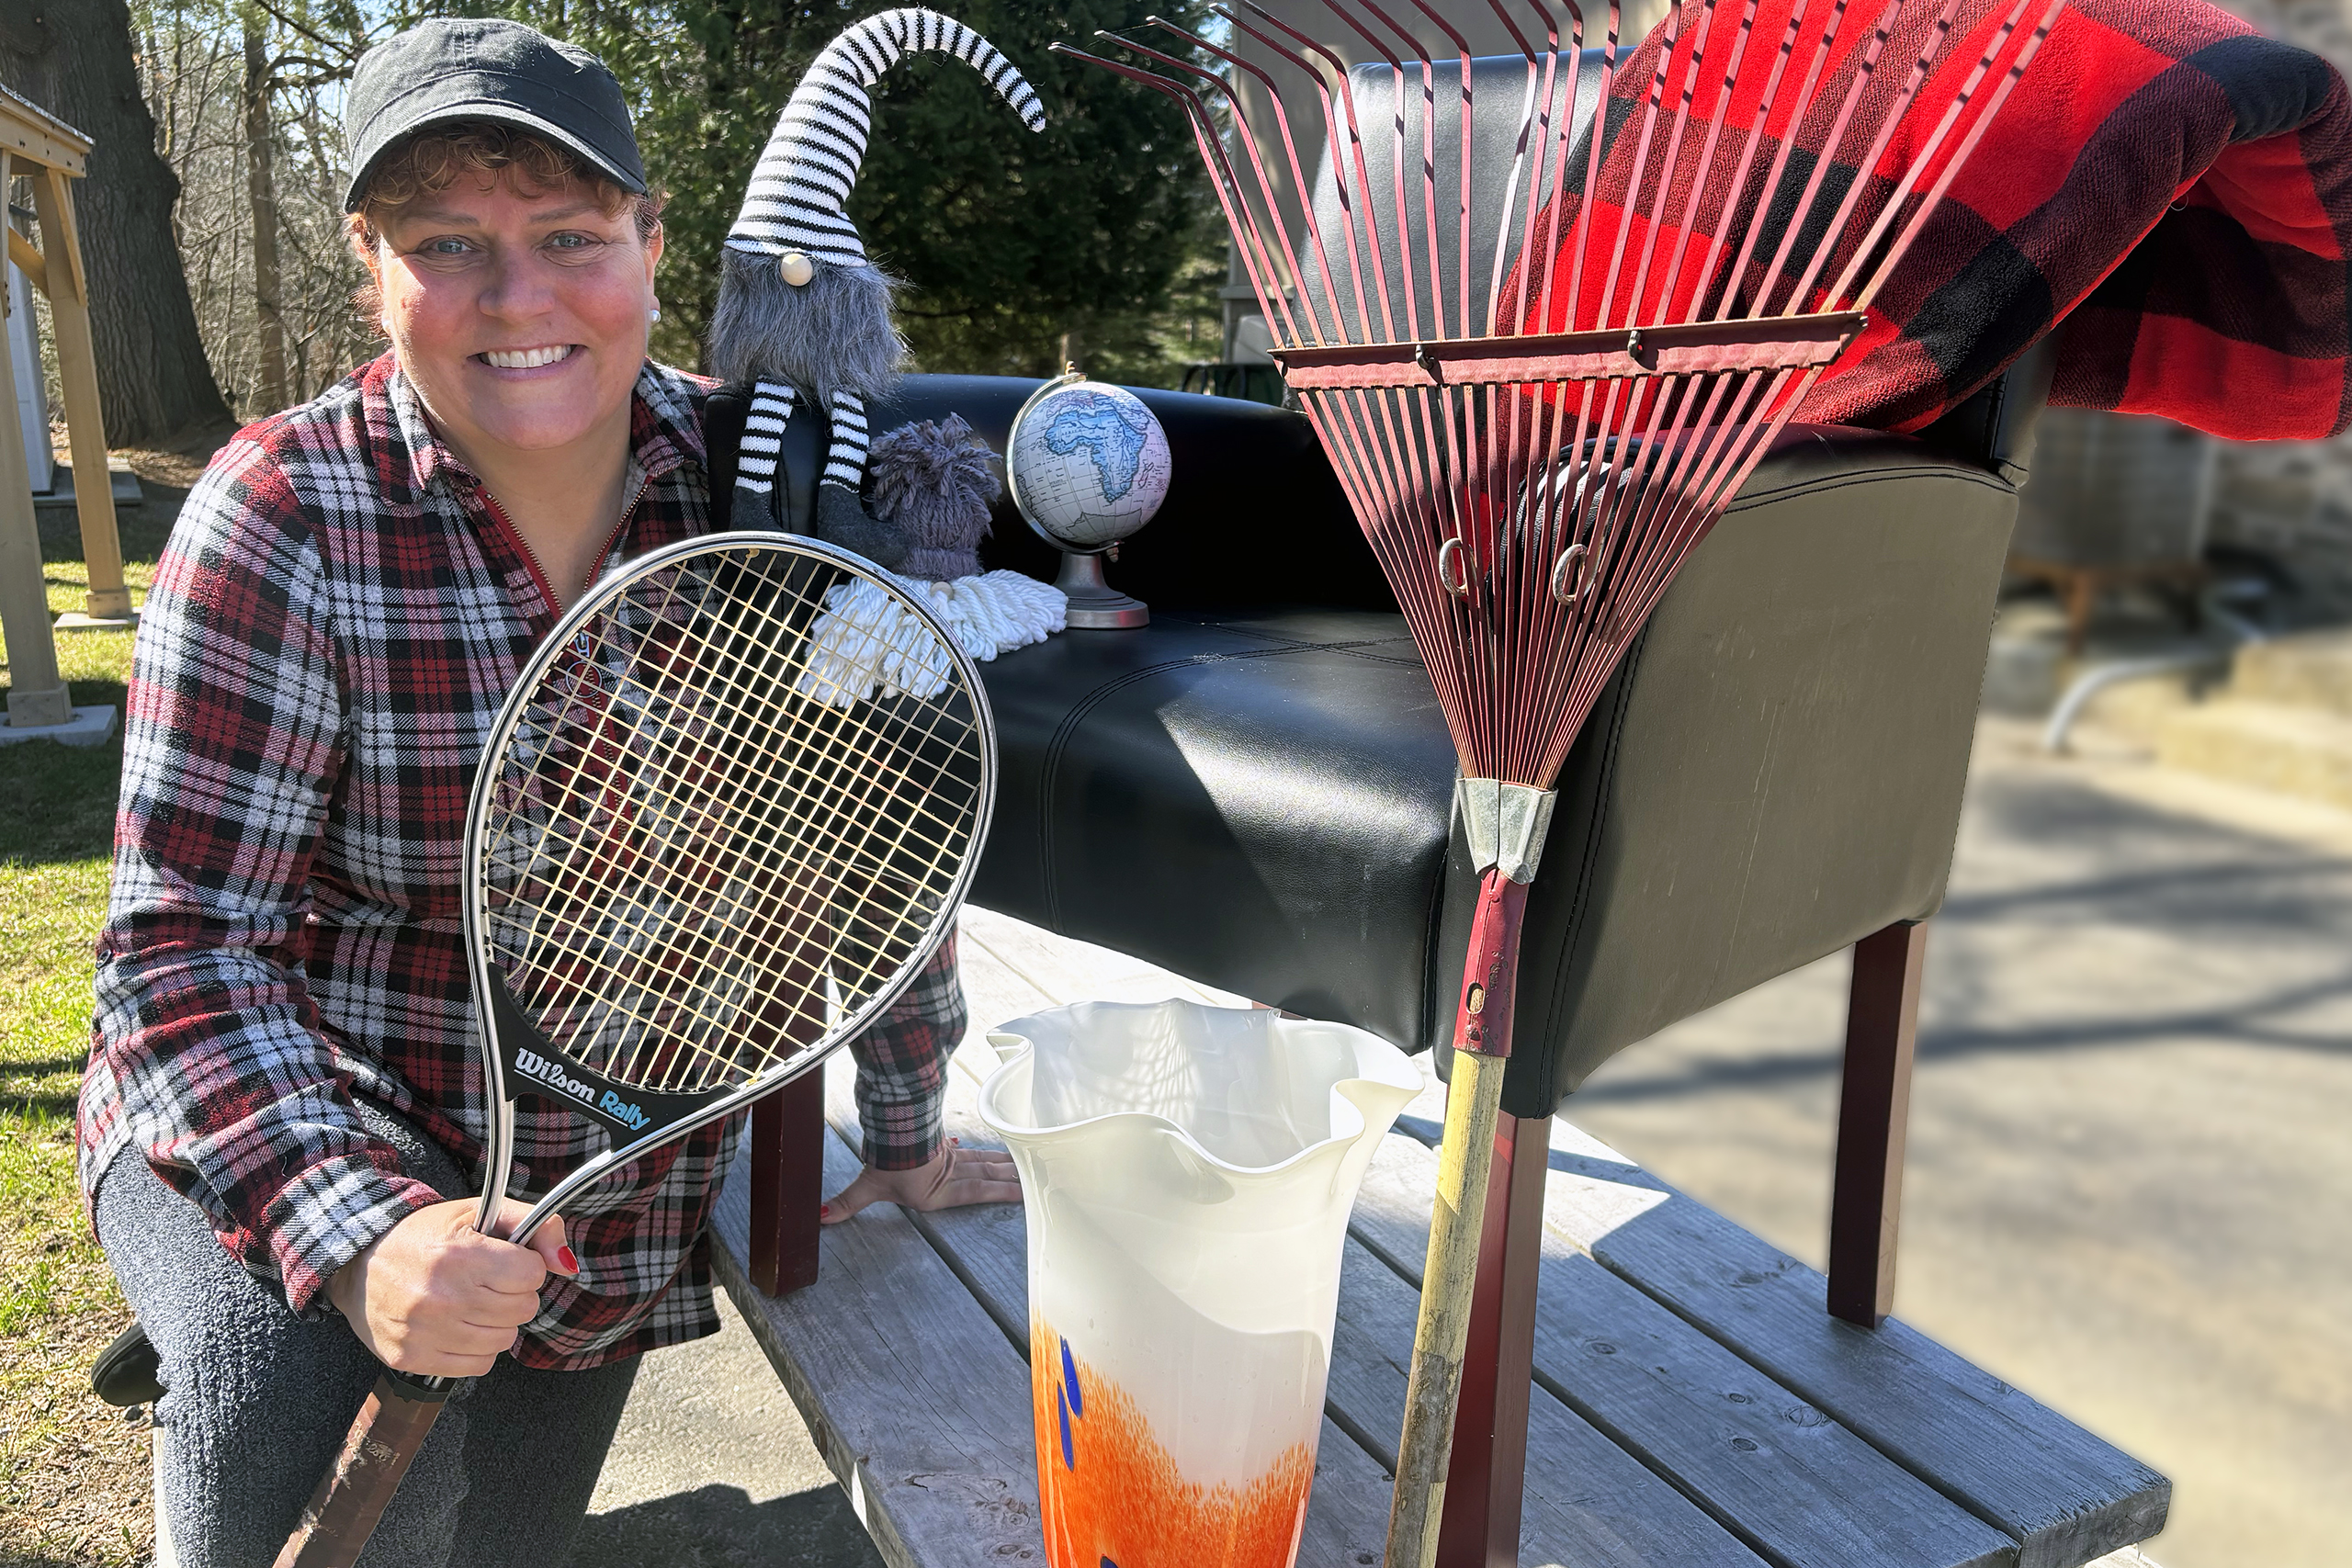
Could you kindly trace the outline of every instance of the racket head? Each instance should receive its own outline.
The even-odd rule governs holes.
[[[684,541],[622,564],[590,588],[526,660],[490,734],[467,813],[463,914],[491,1122],[484,1219],[506,1187],[517,1096],[530,1092],[581,1111],[612,1135],[613,1148],[589,1164],[600,1171],[718,1118],[799,1075],[868,1025],[904,991],[945,937],[973,874],[993,807],[997,761],[993,721],[973,661],[926,604],[855,554],[797,535],[735,531]]]

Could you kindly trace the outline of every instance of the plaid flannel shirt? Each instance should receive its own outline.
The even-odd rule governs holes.
[[[280,1281],[292,1310],[315,1315],[330,1275],[416,1209],[441,1200],[356,1122],[350,1101],[362,1095],[410,1119],[480,1179],[486,1117],[461,935],[459,833],[471,776],[502,700],[559,609],[528,553],[476,479],[435,436],[413,389],[387,355],[304,406],[247,427],[216,457],[185,505],[143,612],[128,706],[111,907],[99,943],[94,1041],[80,1102],[81,1181],[91,1192],[117,1153],[136,1145],[165,1181],[205,1208],[223,1243],[254,1273]],[[583,1369],[714,1331],[707,1224],[741,1118],[661,1149],[585,1191],[565,1216],[582,1269],[576,1281],[552,1278],[514,1354],[535,1368]],[[937,1145],[940,1062],[960,1035],[963,1013],[951,942],[906,998],[854,1047],[879,1163],[919,1166]],[[606,552],[631,555],[707,529],[699,379],[649,363],[635,388],[628,486],[634,498]],[[541,1192],[606,1144],[605,1134],[562,1107],[528,1097],[518,1105],[514,1191]]]

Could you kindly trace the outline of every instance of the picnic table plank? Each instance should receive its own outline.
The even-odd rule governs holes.
[[[1682,1495],[1540,1387],[1531,1390],[1519,1562],[1524,1566],[1569,1562],[1589,1568],[1762,1568],[1758,1557]],[[1346,1251],[1328,1403],[1344,1428],[1383,1435],[1374,1457],[1391,1470],[1401,1424],[1419,1294],[1371,1251],[1351,1239]]]
[[[2157,1533],[2167,1513],[2171,1483],[2155,1472],[1896,1319],[1868,1331],[1827,1315],[1825,1277],[1653,1177],[1597,1139],[1564,1122],[1555,1124],[1545,1221],[1564,1239],[1814,1404],[2020,1544],[2019,1568],[2072,1568]]]
[[[2006,1568],[2015,1561],[2016,1541],[1942,1495],[1859,1436],[1546,1231],[1540,1269],[1534,1361],[1537,1382],[1632,1455],[1659,1472],[1759,1555],[1791,1568],[1835,1564],[1866,1568]],[[1395,1135],[1375,1156],[1351,1229],[1417,1289],[1427,1248],[1429,1203],[1435,1179],[1436,1154],[1409,1136]]]
[[[991,1567],[1041,1556],[1028,1366],[904,1215],[888,1206],[824,1234],[819,1284],[774,1299],[752,1288],[739,1261],[749,1254],[748,1184],[737,1178],[723,1188],[714,1218],[716,1270],[770,1359],[825,1459],[890,1568],[935,1568],[958,1562]],[[851,1150],[829,1135],[824,1160],[829,1190],[847,1183],[859,1167]]]
[[[1149,1001],[1172,997],[1222,1006],[1248,1006],[1248,999],[1184,978],[1131,955],[1055,934],[1008,916],[969,905],[960,913],[960,928],[967,941],[978,942],[1009,969],[1051,1000],[1046,1005],[1099,999]],[[987,1016],[983,1021],[993,1025],[1019,1013]]]

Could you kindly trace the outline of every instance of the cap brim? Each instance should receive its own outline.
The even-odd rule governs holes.
[[[387,135],[355,172],[346,192],[344,210],[347,213],[358,211],[368,184],[387,155],[403,141],[435,127],[460,122],[495,121],[531,130],[570,149],[588,165],[631,194],[644,194],[648,187],[645,179],[616,167],[575,135],[546,118],[505,102],[487,100],[474,103],[442,106]]]

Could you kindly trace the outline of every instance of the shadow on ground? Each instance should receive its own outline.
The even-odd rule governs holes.
[[[841,1488],[828,1485],[755,1503],[742,1487],[713,1484],[592,1516],[584,1521],[570,1560],[574,1568],[880,1568],[883,1562]]]

